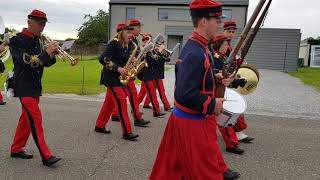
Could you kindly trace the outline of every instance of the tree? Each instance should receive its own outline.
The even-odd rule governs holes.
[[[78,35],[79,39],[78,38],[77,43],[82,44],[88,46],[90,46],[102,43],[106,41],[107,40],[108,28],[109,24],[108,22],[109,18],[109,14],[106,12],[102,10],[98,10],[96,15],[94,16],[93,16],[89,14],[84,15],[84,19],[86,20],[79,29],[78,31]]]

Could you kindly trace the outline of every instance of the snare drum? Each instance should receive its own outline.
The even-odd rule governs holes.
[[[241,94],[230,88],[226,88],[225,93],[225,101],[223,102],[223,106],[224,112],[217,116],[217,124],[224,127],[231,126],[235,125],[239,116],[240,115],[244,113],[247,107],[246,101],[245,100]]]

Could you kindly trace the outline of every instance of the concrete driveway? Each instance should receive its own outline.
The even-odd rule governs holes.
[[[5,106],[0,106],[0,180],[52,180],[56,179],[77,180],[114,180],[133,179],[142,180],[148,178],[169,114],[164,118],[151,118],[151,112],[143,109],[145,119],[151,120],[152,124],[147,128],[134,128],[135,132],[140,134],[139,142],[128,142],[121,139],[121,132],[120,125],[116,122],[110,122],[109,127],[113,133],[109,135],[98,134],[93,131],[96,118],[100,108],[102,99],[100,96],[94,97],[85,97],[58,95],[48,95],[42,98],[42,105],[45,134],[48,144],[54,154],[64,158],[56,167],[52,169],[42,166],[40,156],[31,137],[28,144],[27,150],[33,152],[35,156],[33,160],[21,160],[9,158],[9,151],[19,116],[21,107],[16,99],[11,101]],[[319,94],[309,87],[304,86],[300,81],[285,74],[262,70],[262,80],[256,93],[251,96],[247,97],[249,108],[247,118],[249,125],[247,133],[256,138],[254,144],[240,145],[247,152],[242,156],[224,153],[224,145],[219,135],[219,141],[226,160],[230,167],[240,172],[244,180],[258,180],[262,179],[271,180],[280,180],[284,179],[297,180],[320,180],[320,141]],[[165,82],[172,81],[169,77]]]

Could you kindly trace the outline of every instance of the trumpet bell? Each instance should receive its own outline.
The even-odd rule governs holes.
[[[8,46],[6,46],[6,49],[1,53],[0,54],[0,60],[4,63],[9,59],[10,55],[10,51]]]
[[[79,60],[79,58],[74,58],[72,59],[71,60],[71,66],[74,66],[78,64]]]
[[[239,86],[236,90],[237,91],[242,95],[247,95],[253,93],[256,89],[260,79],[260,77],[259,73],[257,69],[254,65],[247,64],[243,64],[239,69],[235,77],[236,78],[242,78],[246,79],[247,82],[244,87]]]

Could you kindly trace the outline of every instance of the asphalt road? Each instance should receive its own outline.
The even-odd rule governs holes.
[[[164,118],[151,118],[151,112],[143,109],[145,119],[151,120],[152,124],[147,128],[134,128],[134,132],[140,135],[139,141],[135,142],[122,141],[120,125],[116,122],[110,122],[109,127],[113,133],[109,135],[98,134],[93,131],[97,115],[102,102],[91,100],[81,100],[50,97],[43,97],[41,102],[43,113],[43,124],[48,145],[54,154],[64,158],[53,168],[48,168],[43,166],[38,152],[32,138],[29,139],[27,150],[34,153],[35,157],[31,160],[25,160],[13,159],[9,157],[9,151],[21,109],[20,105],[17,100],[10,101],[7,106],[0,106],[0,180],[44,180],[48,179],[92,180],[96,179],[117,180],[132,179],[143,180],[148,178],[169,114]],[[246,152],[243,156],[229,154],[224,151],[224,145],[219,134],[219,140],[225,159],[231,168],[240,172],[242,180],[258,180],[262,179],[275,180],[289,179],[294,180],[320,180],[320,137],[319,133],[320,125],[320,119],[282,117],[280,113],[279,116],[248,115],[247,118],[250,126],[246,133],[256,138],[253,144],[241,145]]]

